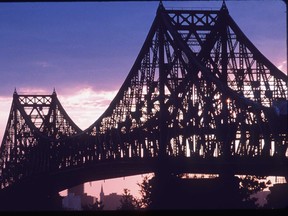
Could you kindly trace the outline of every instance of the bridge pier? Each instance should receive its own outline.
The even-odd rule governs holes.
[[[62,210],[61,207],[62,203],[62,199],[59,194],[48,195],[44,195],[39,193],[26,193],[24,194],[13,194],[13,196],[0,196],[1,202],[0,207],[0,211],[10,211],[14,212],[31,211],[57,211]]]
[[[155,174],[155,177],[151,181],[152,186],[152,190],[151,201],[152,199],[151,209],[161,210],[165,210],[169,209],[173,210],[192,209],[190,210],[213,209],[238,209],[242,207],[241,197],[239,193],[239,181],[237,177],[227,178],[221,177],[213,178],[202,178],[198,179],[188,178],[181,178],[177,176],[172,174],[164,176]]]
[[[0,194],[0,201],[1,199],[0,207],[0,211],[13,211],[17,212],[24,211],[58,211],[62,209],[62,199],[58,192],[51,193],[44,189],[48,186],[43,182],[43,184],[39,185],[30,186],[14,187],[3,189]]]
[[[267,197],[268,203],[268,208],[275,209],[288,209],[288,183],[283,183],[281,184],[274,184],[273,186],[269,188],[271,192]]]

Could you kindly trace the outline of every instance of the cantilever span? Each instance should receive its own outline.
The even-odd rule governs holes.
[[[50,95],[19,95],[15,91],[7,125],[0,150],[0,183],[2,191],[8,191],[12,188],[36,187],[36,182],[45,182],[57,190],[87,181],[150,172],[161,171],[163,162],[170,172],[194,172],[223,173],[226,169],[233,170],[234,174],[280,175],[287,176],[288,172],[287,107],[287,76],[270,62],[249,40],[234,21],[225,4],[218,10],[167,10],[160,2],[156,15],[142,47],[124,83],[106,111],[89,127],[83,131],[70,119],[59,101],[55,92]]]

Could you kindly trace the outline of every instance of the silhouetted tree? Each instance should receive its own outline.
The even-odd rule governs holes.
[[[118,210],[135,210],[140,209],[139,203],[135,197],[132,197],[134,196],[130,194],[130,190],[129,190],[125,188],[124,191],[123,195],[122,193],[122,198],[120,200],[120,208],[119,206]]]
[[[278,184],[272,185],[274,186],[270,188],[271,193],[268,195],[267,196],[267,202],[265,206],[264,204],[264,208],[269,209],[288,209],[288,183],[283,183],[285,184]]]
[[[151,197],[152,187],[151,180],[152,176],[147,175],[145,176],[144,177],[142,183],[137,183],[137,184],[140,188],[139,193],[140,191],[141,197],[139,200],[139,204],[141,208],[149,208],[149,205],[150,207],[152,200],[151,202]]]
[[[243,208],[259,208],[259,207],[256,202],[258,198],[252,197],[252,195],[257,193],[258,192],[262,191],[266,188],[271,184],[270,180],[266,181],[265,182],[266,177],[263,177],[251,175],[247,175],[244,177],[239,177],[239,195],[241,196],[243,203]]]
[[[96,198],[96,201],[92,204],[90,204],[82,206],[82,209],[85,211],[99,211],[103,210],[104,206],[102,202],[103,201],[98,201],[98,198]]]
[[[258,198],[252,197],[252,195],[264,190],[272,182],[268,181],[265,181],[266,177],[263,177],[247,175],[248,176],[241,176],[236,178],[239,185],[239,189],[235,188],[236,195],[237,199],[234,201],[239,203],[235,206],[239,206],[239,208],[259,208],[256,202]],[[137,184],[140,188],[140,192],[141,196],[139,200],[140,207],[148,209],[151,207],[152,201],[152,196],[153,187],[157,187],[155,181],[155,176],[151,176],[147,175],[143,179],[142,183]],[[181,202],[184,200],[181,200],[182,196],[179,196],[180,200],[174,200],[175,207],[178,202],[179,202],[181,206],[185,207],[185,204],[182,205]],[[183,197],[187,196],[185,189],[183,196]],[[172,194],[171,188],[167,188]],[[189,189],[191,189],[187,188],[187,193]],[[190,208],[188,206],[184,208]],[[169,207],[174,207],[169,205]],[[192,198],[192,193],[191,196]]]

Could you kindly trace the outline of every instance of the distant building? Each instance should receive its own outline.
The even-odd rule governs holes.
[[[68,195],[70,193],[74,193],[76,195],[83,195],[84,193],[84,184],[79,184],[81,185],[78,185],[74,187],[68,189]]]
[[[104,195],[103,186],[101,185],[100,197],[100,201],[104,206],[103,210],[117,210],[120,206],[120,201],[122,197],[123,196],[116,193],[111,193],[108,195]]]
[[[81,196],[77,195],[76,195],[73,193],[68,193],[67,196],[62,199],[62,205],[63,209],[67,210],[78,211],[82,210],[81,203]]]
[[[94,204],[96,202],[96,198],[92,196],[87,195],[87,193],[84,193],[81,197],[81,206],[85,206]]]
[[[96,198],[92,196],[88,196],[87,193],[84,193],[84,184],[82,184],[75,187],[68,189],[68,191],[67,196],[62,199],[62,207],[67,210],[74,210],[78,211],[82,210],[82,207],[88,205],[92,205],[96,200]]]

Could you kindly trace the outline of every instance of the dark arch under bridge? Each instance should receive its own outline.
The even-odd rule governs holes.
[[[0,184],[3,197],[18,191],[45,187],[50,191],[66,188],[86,181],[160,171],[165,168],[174,173],[189,172],[220,173],[231,172],[235,174],[275,175],[288,176],[287,105],[287,76],[268,60],[249,40],[233,20],[225,4],[218,10],[168,10],[160,3],[153,23],[141,50],[124,83],[106,111],[88,128],[83,131],[70,119],[58,99],[55,91],[50,95],[19,95],[15,90],[12,104],[0,151]]]

